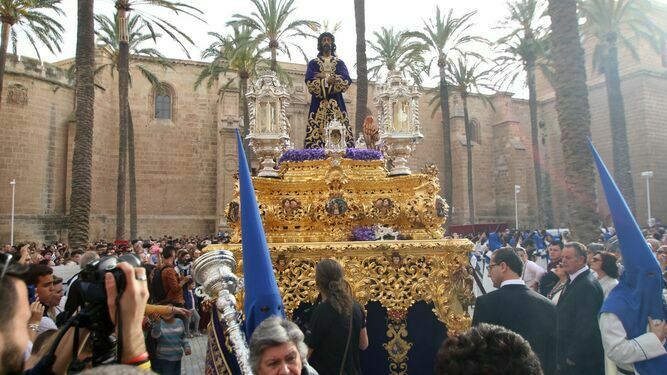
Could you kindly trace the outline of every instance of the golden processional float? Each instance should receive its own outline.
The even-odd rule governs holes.
[[[463,239],[443,239],[444,228],[449,206],[439,194],[438,170],[433,165],[424,167],[420,173],[412,173],[406,164],[421,137],[418,106],[419,92],[405,83],[398,74],[392,73],[375,97],[379,127],[379,149],[346,149],[345,127],[335,119],[325,125],[325,149],[294,150],[291,145],[286,109],[290,97],[273,72],[266,72],[254,83],[248,93],[250,112],[250,133],[247,138],[262,166],[253,182],[277,282],[288,317],[298,321],[319,296],[315,283],[315,266],[322,258],[334,258],[342,264],[357,300],[365,307],[370,347],[360,355],[364,374],[423,374],[432,372],[435,353],[448,332],[459,332],[471,326],[467,307],[474,302],[473,281],[468,269],[472,243]],[[230,317],[229,302],[221,302],[220,291],[231,297],[232,304],[243,301],[242,280],[242,263],[227,261],[226,273],[203,271],[212,260],[202,259],[195,276],[204,289],[203,295],[217,302],[218,317]],[[227,221],[232,230],[230,244],[208,245],[205,255],[221,250],[237,259],[242,259],[238,179],[234,195],[226,210]],[[212,373],[225,373],[224,364],[218,362],[213,365],[224,369]],[[232,349],[232,342],[227,339],[227,349]]]

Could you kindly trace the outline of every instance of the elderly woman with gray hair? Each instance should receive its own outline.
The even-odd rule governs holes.
[[[295,323],[278,317],[271,317],[264,320],[254,331],[250,341],[250,365],[254,374],[259,375],[319,375],[307,362],[307,347],[304,341],[304,335]]]

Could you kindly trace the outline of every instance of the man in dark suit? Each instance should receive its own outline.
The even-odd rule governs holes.
[[[576,375],[581,374],[591,375],[604,374],[604,354],[598,322],[598,315],[604,298],[602,288],[587,266],[586,246],[577,242],[570,242],[564,245],[562,256],[562,266],[569,276],[569,282],[562,293],[557,305],[558,317],[558,363],[559,373]]]
[[[540,360],[544,374],[549,375],[554,374],[556,369],[556,306],[549,300],[527,287],[521,278],[524,264],[511,247],[505,247],[495,251],[489,264],[489,275],[493,282],[494,287],[499,289],[477,298],[473,319],[473,326],[483,323],[487,323],[502,326],[517,333],[527,340],[533,350]]]
[[[544,274],[539,282],[539,291],[543,296],[547,296],[559,281],[559,277],[555,273],[555,268],[559,263],[560,265],[563,246],[563,243],[559,241],[554,241],[549,244],[547,251],[548,251],[550,261],[547,266],[547,273]]]

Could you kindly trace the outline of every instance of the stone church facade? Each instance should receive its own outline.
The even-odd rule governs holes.
[[[217,86],[193,88],[196,78],[207,63],[172,59],[175,69],[163,70],[149,60],[141,63],[152,67],[167,88],[166,93],[157,93],[134,68],[130,97],[135,136],[139,236],[209,234],[226,227],[224,209],[232,196],[237,165],[234,131],[239,125],[238,92],[230,91],[219,101]],[[74,88],[65,75],[65,70],[74,60],[42,65],[33,59],[9,57],[0,114],[0,132],[3,142],[0,153],[0,242],[9,242],[11,191],[10,180],[16,179],[15,240],[65,240],[71,185],[71,163],[75,130],[74,113]],[[469,98],[469,112],[472,123],[476,223],[514,223],[514,185],[519,185],[518,210],[520,227],[532,227],[537,223],[528,102],[505,92],[498,92],[488,97],[490,104],[475,94]],[[651,191],[653,217],[667,219],[667,155],[667,130],[662,123],[667,116],[667,72],[664,56],[648,51],[639,62],[623,55],[621,74],[624,95],[638,215],[642,224],[646,222],[646,182],[640,175],[641,171],[652,170]],[[91,240],[112,239],[115,234],[116,178],[118,151],[118,82],[107,72],[96,78],[91,217]],[[547,201],[553,217],[552,226],[567,227],[563,165],[553,89],[541,78],[538,87],[540,135],[540,147],[547,184]],[[450,97],[454,192],[450,219],[452,224],[468,224],[466,157],[462,102],[455,91]],[[428,106],[430,96],[424,92],[420,101],[421,124],[424,137],[409,164],[414,172],[431,163],[443,170],[441,113]],[[305,65],[286,63],[282,65],[291,77],[291,103],[288,110],[292,142],[302,148],[310,97],[303,81]],[[611,144],[604,82],[600,75],[589,72],[593,138],[605,160],[611,166]],[[356,87],[352,85],[346,96],[348,111],[354,120]],[[374,87],[370,86],[368,108],[374,113]],[[599,202],[581,202],[596,210]],[[231,73],[219,82],[236,78]],[[603,220],[606,216],[604,206],[600,203]]]

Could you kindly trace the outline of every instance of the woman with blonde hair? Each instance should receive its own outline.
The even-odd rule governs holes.
[[[316,285],[321,294],[322,302],[314,308],[310,322],[310,333],[306,340],[309,350],[309,363],[322,375],[361,374],[359,355],[359,350],[365,350],[368,346],[368,338],[366,328],[364,312],[360,304],[353,299],[350,286],[345,279],[342,266],[336,261],[332,259],[324,259],[316,265]]]

